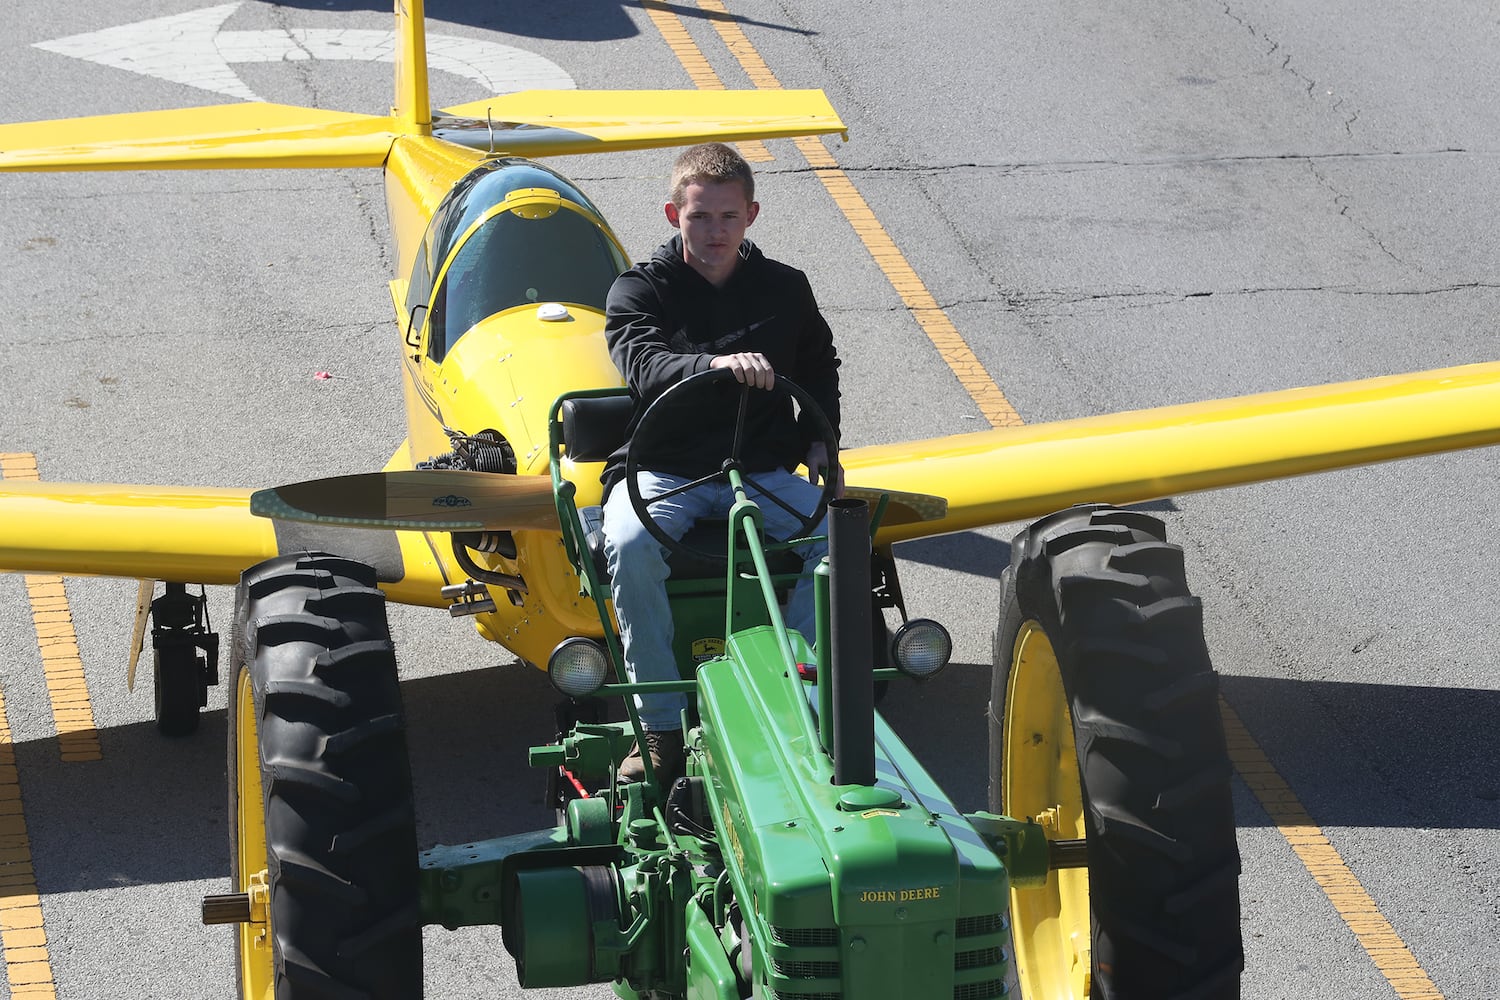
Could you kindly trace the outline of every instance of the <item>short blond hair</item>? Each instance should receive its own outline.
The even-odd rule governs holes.
[[[755,184],[752,169],[744,158],[732,148],[722,143],[706,143],[689,147],[676,160],[671,176],[670,197],[672,204],[680,208],[683,202],[686,187],[694,183],[702,184],[739,182],[744,188],[747,203],[755,201]]]

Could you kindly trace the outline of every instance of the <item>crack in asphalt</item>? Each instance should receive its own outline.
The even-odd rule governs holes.
[[[121,341],[145,339],[154,342],[164,341],[172,338],[182,338],[191,336],[189,331],[170,331],[158,329],[141,329],[137,330],[113,330],[93,336],[73,333],[63,336],[9,341],[10,346],[24,348],[65,347],[69,345],[92,343],[116,343]],[[296,328],[287,328],[284,332],[292,335],[307,336],[351,330],[373,335],[389,324],[388,318],[341,323],[326,323]],[[226,332],[220,339],[231,340],[244,339],[232,332]],[[258,328],[245,330],[245,337],[255,333]]]
[[[385,220],[372,211],[361,185],[349,172],[341,172],[344,181],[340,186],[354,194],[356,209],[364,220],[383,272],[388,274],[393,273],[394,266],[390,253],[390,242],[384,237]],[[313,53],[300,39],[290,23],[286,8],[273,8],[272,20],[293,42],[305,58],[287,60],[307,95],[307,105],[316,108],[322,106],[321,94],[312,71]]]
[[[303,59],[283,59],[284,63],[288,64],[292,67],[295,78],[299,81],[310,96],[309,104],[314,107],[319,106],[319,92],[314,84],[309,65],[314,55],[297,37],[284,8],[277,7],[272,10],[271,20],[292,42],[303,55]]]
[[[1062,291],[1045,291],[1017,293],[1026,305],[1037,306],[1055,305],[1062,306],[1093,302],[1108,302],[1122,300],[1151,300],[1139,303],[1143,307],[1177,304],[1193,299],[1271,294],[1328,294],[1352,296],[1409,297],[1449,294],[1478,290],[1500,290],[1500,283],[1477,281],[1422,288],[1393,289],[1389,288],[1359,288],[1343,285],[1273,286],[1187,291],[1163,290],[1142,290],[1075,294]],[[989,299],[958,300],[944,305],[984,304]]]
[[[1422,272],[1422,267],[1408,263],[1391,250],[1370,226],[1361,221],[1351,213],[1351,199],[1349,195],[1341,191],[1322,173],[1318,169],[1316,164],[1310,162],[1306,165],[1317,182],[1334,196],[1334,203],[1341,217],[1347,220],[1357,228],[1383,253],[1395,263]]]
[[[1464,155],[1485,157],[1500,155],[1496,152],[1455,147],[1442,147],[1433,149],[1350,152],[1299,152],[1244,154],[1193,154],[1135,159],[1104,159],[1036,161],[1000,161],[989,163],[968,161],[949,164],[843,166],[843,172],[853,176],[892,174],[936,175],[961,170],[982,170],[999,171],[1003,174],[1020,173],[1064,173],[1090,170],[1168,167],[1185,167],[1242,163],[1285,163],[1300,164],[1312,162],[1382,160],[1402,158],[1427,158]],[[810,172],[809,168],[801,170],[767,171],[778,173]]]
[[[1048,316],[1051,309],[1090,303],[1126,303],[1127,308],[1152,308],[1179,304],[1194,299],[1272,294],[1329,294],[1350,296],[1409,297],[1450,294],[1479,290],[1500,290],[1500,283],[1468,282],[1448,286],[1402,289],[1366,289],[1334,285],[1312,286],[1266,286],[1193,291],[1163,290],[1122,291],[1076,294],[1059,290],[1023,291],[998,289],[995,296],[975,296],[947,299],[936,303],[943,310],[971,306],[1001,306],[1023,316]],[[887,306],[825,306],[823,311],[831,315],[893,315],[909,312],[907,305],[898,303]]]
[[[901,175],[934,177],[960,171],[999,171],[1002,175],[1037,173],[1048,174],[1110,169],[1128,169],[1250,163],[1287,163],[1298,165],[1309,162],[1414,159],[1454,156],[1500,157],[1500,151],[1477,150],[1460,147],[1440,147],[1431,149],[1348,152],[1296,152],[1249,154],[1192,154],[1134,159],[1051,160],[978,162],[966,161],[943,164],[892,164],[840,165],[839,169],[849,177]],[[604,182],[659,180],[655,175],[594,173],[570,175],[574,181],[585,185]],[[814,175],[820,171],[812,166],[786,166],[778,164],[758,166],[757,176],[783,176]],[[9,200],[0,195],[0,205]]]
[[[1267,47],[1263,55],[1271,57],[1281,50],[1280,42],[1236,12],[1226,1],[1223,5],[1224,14],[1247,31],[1251,36]],[[1293,66],[1293,54],[1285,51],[1279,68],[1302,84],[1309,98],[1316,100],[1317,81]],[[1354,109],[1343,117],[1343,126],[1348,137],[1353,138],[1353,127],[1359,116],[1358,109]],[[1344,97],[1337,97],[1329,108],[1335,115],[1341,114],[1346,101]],[[1333,97],[1333,90],[1325,90],[1325,96]]]
[[[166,197],[191,198],[208,195],[275,194],[307,195],[312,193],[342,190],[345,184],[339,180],[324,184],[228,184],[224,186],[188,190],[180,186],[88,191],[70,191],[53,196],[0,195],[0,205],[17,204],[32,206],[55,204],[63,208],[80,203],[103,200],[114,202],[130,199],[158,199]]]

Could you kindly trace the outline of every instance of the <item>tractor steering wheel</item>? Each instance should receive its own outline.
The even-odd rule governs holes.
[[[721,369],[712,369],[691,376],[671,387],[653,401],[642,416],[633,434],[625,469],[625,484],[634,512],[648,532],[669,551],[719,563],[727,562],[726,552],[706,550],[673,538],[649,514],[649,503],[667,499],[716,482],[729,482],[729,470],[738,470],[745,483],[758,489],[761,495],[798,519],[799,525],[791,537],[806,536],[820,523],[838,485],[833,471],[837,467],[838,441],[827,416],[808,393],[783,376],[777,374],[772,390],[754,389],[746,384],[739,384],[738,404],[733,442],[720,470],[647,499],[642,496],[638,481],[639,466],[637,455],[651,450],[639,445],[652,443],[669,433],[668,420],[673,410],[681,405],[683,399],[734,379],[734,373]],[[788,394],[812,420],[819,439],[824,443],[829,459],[821,495],[813,510],[805,515],[756,482],[740,465],[744,442],[745,420],[751,391]]]

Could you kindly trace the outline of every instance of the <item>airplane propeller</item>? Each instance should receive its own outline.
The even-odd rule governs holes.
[[[884,497],[888,505],[880,523],[887,526],[942,519],[947,513],[947,498],[928,494],[857,486],[844,486],[843,499],[863,499],[874,509]]]
[[[403,470],[323,478],[258,490],[250,496],[250,511],[261,517],[347,526],[408,530],[557,530],[558,522],[551,481],[548,476],[503,474],[448,470]]]

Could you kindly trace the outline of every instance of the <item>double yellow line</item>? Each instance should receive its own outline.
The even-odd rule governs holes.
[[[29,1000],[54,1000],[56,992],[47,944],[39,892],[37,887],[20,789],[13,739],[5,708],[3,692],[0,692],[0,946],[3,950],[6,974],[11,997]]]
[[[63,579],[59,576],[29,574],[24,576],[62,759],[66,761],[92,761],[101,759],[102,755]],[[26,453],[0,453],[0,479],[37,482],[39,474],[34,455]]]
[[[0,689],[0,941],[10,995],[18,1000],[54,1000],[56,993],[22,799],[13,736]],[[67,761],[94,761],[103,759],[62,577],[29,575],[24,577],[62,760]],[[34,481],[40,479],[34,455],[26,453],[0,453],[0,479]]]
[[[1220,701],[1232,761],[1244,782],[1401,1000],[1443,1000],[1442,995],[1369,895],[1227,703]],[[1021,426],[1023,421],[845,174],[820,139],[795,139],[798,148],[849,222],[854,231],[972,400],[993,427]],[[696,0],[728,50],[756,89],[782,89],[779,82],[721,0]],[[723,84],[672,8],[659,0],[639,0],[696,85],[703,89],[723,89]]]

